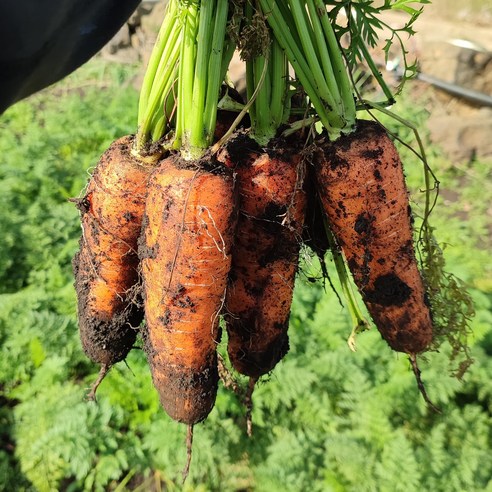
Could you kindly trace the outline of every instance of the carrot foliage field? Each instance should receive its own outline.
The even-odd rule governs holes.
[[[76,304],[71,266],[80,233],[78,212],[69,199],[80,196],[92,166],[113,140],[134,130],[137,94],[130,84],[133,69],[95,60],[55,87],[11,108],[0,119],[0,417],[0,490],[77,491],[129,490],[246,491],[435,491],[492,490],[492,257],[492,186],[490,161],[452,164],[435,147],[428,146],[431,165],[441,181],[442,193],[433,218],[437,239],[446,246],[447,268],[467,283],[475,303],[471,354],[475,361],[462,383],[450,376],[446,346],[439,354],[430,354],[420,367],[431,399],[442,409],[441,415],[429,411],[419,394],[407,359],[392,352],[375,329],[357,336],[357,353],[351,352],[346,342],[351,330],[350,319],[327,284],[312,281],[321,275],[317,263],[303,250],[291,318],[289,353],[269,377],[260,382],[255,393],[253,438],[246,437],[244,408],[234,394],[220,387],[216,405],[206,422],[196,426],[192,467],[185,486],[181,486],[181,473],[186,459],[185,440],[186,428],[172,421],[160,407],[143,350],[132,350],[126,362],[115,366],[99,388],[97,404],[83,399],[98,370],[82,352],[76,322]],[[402,97],[395,108],[401,116],[419,125],[425,140],[425,99],[417,106],[413,97]],[[414,210],[419,211],[422,168],[410,151],[401,147],[409,183],[415,194]],[[412,132],[386,117],[385,125],[411,143]]]

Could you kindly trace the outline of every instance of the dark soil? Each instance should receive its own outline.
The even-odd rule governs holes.
[[[403,305],[409,298],[413,290],[394,273],[390,273],[379,276],[374,282],[374,288],[371,290],[366,290],[364,296],[366,300],[374,304],[378,304],[382,306],[390,306],[394,305],[399,306]]]
[[[233,330],[235,334],[242,342],[239,346],[235,343],[234,350],[229,349],[229,356],[234,362],[235,369],[242,374],[254,378],[258,378],[270,372],[276,365],[289,351],[289,338],[287,333],[289,322],[288,316],[283,323],[275,323],[274,326],[277,336],[269,336],[269,343],[264,346],[259,351],[255,346],[251,344],[251,335],[257,331],[257,327],[258,319],[261,319],[261,314],[254,310],[248,313],[241,313],[240,319],[233,320],[231,319],[228,325],[228,330]]]
[[[78,301],[78,313],[80,337],[84,351],[92,361],[109,366],[125,359],[135,343],[139,324],[143,319],[143,309],[141,303],[135,298],[135,293],[131,293],[131,297],[124,300],[111,318],[101,317],[91,309],[91,304],[89,300],[91,283],[95,279],[90,265],[77,253],[73,260],[73,267],[75,278],[75,285]]]
[[[248,166],[256,159],[261,152],[261,149],[258,144],[254,140],[250,138],[248,132],[244,131],[238,131],[229,141],[219,156],[219,160],[227,167],[233,169],[237,167]]]

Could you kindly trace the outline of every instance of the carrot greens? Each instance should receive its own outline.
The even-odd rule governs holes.
[[[138,129],[136,148],[140,150],[150,143],[158,141],[165,135],[172,140],[170,147],[181,150],[184,157],[191,159],[199,158],[212,143],[216,120],[219,92],[235,47],[226,34],[229,7],[227,0],[212,1],[208,0],[170,0],[145,76],[141,91],[138,118]]]
[[[264,55],[260,55],[246,62],[246,71],[248,100],[253,100],[249,113],[251,121],[251,129],[250,136],[261,145],[266,145],[270,139],[275,136],[280,125],[285,122],[288,115],[288,83],[288,67],[286,58],[280,46],[276,40],[272,39]],[[264,82],[260,81],[265,70]],[[253,96],[258,87],[257,94]]]
[[[167,131],[174,105],[174,87],[178,71],[179,53],[179,47],[182,41],[182,22],[178,0],[170,0],[166,13],[149,61],[140,92],[138,115],[138,129],[135,146],[137,151],[143,150],[146,145],[150,142],[159,140]]]

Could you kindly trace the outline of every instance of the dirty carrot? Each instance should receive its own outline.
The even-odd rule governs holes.
[[[343,251],[349,267],[370,313],[383,336],[393,349],[414,355],[428,348],[432,340],[432,324],[422,279],[419,273],[414,253],[410,211],[401,162],[395,148],[383,127],[373,122],[357,121],[355,99],[339,44],[325,5],[321,0],[306,0],[299,2],[288,0],[259,0],[270,13],[268,19],[312,104],[323,127],[325,137],[317,135],[314,146],[323,149],[315,152],[314,166],[317,177],[317,187],[330,227]],[[360,38],[355,43],[364,43]]]
[[[299,146],[282,138],[275,138],[278,129],[288,116],[285,109],[287,97],[287,63],[280,46],[273,40],[264,54],[259,54],[246,61],[248,97],[258,94],[250,109],[251,129],[248,135],[240,134],[229,143],[227,150],[229,165],[236,171],[240,211],[225,309],[225,316],[228,335],[228,353],[232,364],[237,371],[254,379],[271,371],[287,352],[289,347],[287,334],[295,277],[297,269],[306,201],[303,189],[303,164]],[[251,23],[261,22],[261,16],[248,15]]]
[[[180,32],[176,23],[177,5],[176,0],[171,0],[168,5],[166,19],[159,35],[160,40],[156,51],[152,56],[145,77],[139,107],[137,135],[124,137],[114,141],[101,158],[87,187],[84,197],[76,201],[81,214],[82,232],[79,251],[74,258],[73,264],[78,301],[78,314],[82,344],[85,352],[94,361],[101,364],[101,371],[88,396],[93,400],[97,388],[111,366],[125,358],[135,341],[138,327],[144,317],[140,291],[139,263],[137,248],[145,205],[146,189],[149,173],[164,151],[156,142],[166,130],[170,120],[174,101],[168,97],[177,71],[177,61],[176,50],[169,47],[179,38]]]
[[[433,336],[432,322],[423,282],[417,266],[413,244],[412,217],[401,163],[397,150],[383,127],[375,122],[359,120],[355,131],[324,146],[316,163],[318,188],[325,212],[370,314],[383,337],[394,350],[414,354],[420,353],[430,345]]]
[[[144,230],[140,252],[144,289],[146,321],[145,346],[152,372],[154,385],[158,390],[162,406],[173,419],[192,425],[206,418],[214,404],[218,380],[216,346],[220,340],[219,313],[223,303],[230,264],[235,215],[233,177],[221,167],[209,171],[192,165],[174,155],[162,162],[149,183]]]
[[[134,344],[138,327],[143,317],[143,310],[138,295],[138,267],[137,240],[140,232],[145,203],[146,187],[150,165],[131,155],[132,137],[123,137],[112,144],[102,156],[90,180],[83,198],[75,200],[81,215],[82,233],[79,252],[74,257],[73,264],[78,302],[78,315],[81,339],[84,352],[95,362],[101,364],[101,373],[89,396],[93,398],[98,384],[112,365],[124,359]]]
[[[249,154],[250,158],[238,163],[236,169],[240,199],[240,213],[236,235],[232,266],[226,300],[226,324],[229,337],[228,351],[231,362],[238,372],[256,378],[269,372],[289,350],[287,333],[304,217],[305,197],[302,189],[301,164],[299,153],[286,151],[285,142],[281,141],[276,153]]]
[[[229,3],[225,0],[214,2],[192,0],[179,3],[179,19],[180,39],[177,76],[173,87],[175,112],[170,120],[171,131],[165,136],[174,153],[162,161],[150,180],[140,248],[144,294],[146,326],[143,336],[154,385],[158,392],[163,407],[172,418],[190,426],[206,418],[215,403],[218,377],[216,346],[220,338],[219,316],[225,293],[236,213],[234,183],[231,173],[206,152],[213,142],[217,120],[217,108],[222,86],[233,48],[226,34],[226,28]],[[187,457],[191,460],[191,448]]]

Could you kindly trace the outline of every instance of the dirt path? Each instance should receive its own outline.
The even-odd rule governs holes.
[[[492,96],[492,7],[484,7],[483,15],[466,13],[466,10],[456,11],[454,19],[451,15],[440,15],[439,4],[434,3],[425,9],[415,26],[417,33],[414,37],[415,48],[422,72],[490,96]],[[467,162],[477,158],[482,159],[492,159],[492,107],[478,106],[433,88],[429,98],[430,104],[429,109],[430,113],[429,126],[432,140],[444,148],[449,158],[455,161]],[[462,47],[467,41],[476,47],[477,51]],[[481,22],[477,23],[478,17]]]

